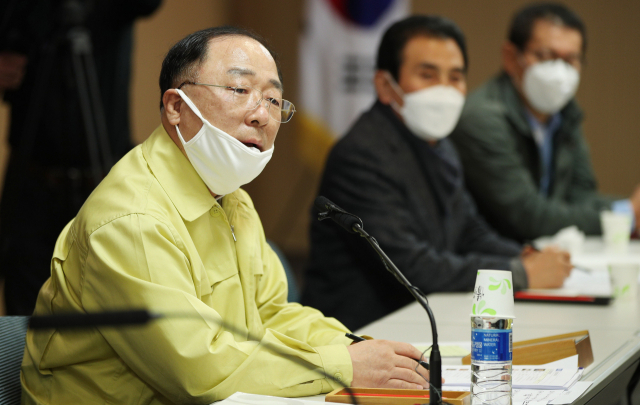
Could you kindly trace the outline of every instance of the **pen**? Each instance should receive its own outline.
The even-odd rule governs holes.
[[[367,340],[359,336],[350,333],[346,333],[345,336],[355,342],[361,342]],[[425,362],[420,360],[414,359],[416,361],[427,370],[429,370],[429,364]]]
[[[350,333],[346,333],[345,336],[350,339],[354,341],[355,342],[361,342],[367,340],[359,336]]]

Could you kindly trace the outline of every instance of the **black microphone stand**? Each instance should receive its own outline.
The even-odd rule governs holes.
[[[442,372],[441,368],[442,364],[441,354],[439,349],[435,317],[431,309],[425,296],[418,287],[413,286],[410,282],[396,266],[381,248],[375,239],[368,234],[358,223],[352,229],[368,242],[380,257],[385,267],[390,273],[394,275],[399,282],[406,287],[420,305],[424,308],[428,315],[432,331],[432,338],[433,344],[429,360],[430,380],[431,391],[429,404],[442,404],[442,381],[441,383]]]
[[[319,197],[316,201],[316,207],[321,211],[318,218],[320,221],[331,218],[346,229],[345,224],[350,225],[353,232],[358,234],[368,242],[380,257],[385,267],[402,285],[406,287],[416,300],[425,310],[428,314],[431,326],[433,343],[429,361],[430,365],[430,404],[442,405],[442,361],[438,343],[436,323],[434,315],[423,292],[409,281],[380,247],[377,241],[363,229],[362,220],[358,217],[345,211],[331,202],[327,199],[323,197]]]

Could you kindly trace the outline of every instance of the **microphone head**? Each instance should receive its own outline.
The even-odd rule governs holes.
[[[334,205],[329,199],[323,196],[319,196],[315,199],[314,204],[314,206],[317,211],[322,212],[328,211],[330,210],[332,205]]]
[[[362,221],[358,217],[343,210],[324,196],[318,196],[314,202],[315,209],[321,213],[319,220],[330,218],[349,233],[357,233],[353,227],[357,225],[362,229]]]

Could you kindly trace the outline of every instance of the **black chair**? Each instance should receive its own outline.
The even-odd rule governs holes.
[[[267,240],[267,242],[276,254],[280,260],[283,266],[287,278],[288,286],[288,302],[299,302],[300,296],[294,272],[288,260],[282,251],[273,241]]]
[[[19,405],[21,396],[20,368],[23,356],[25,344],[25,339],[29,317],[27,316],[7,316],[5,317],[0,317],[0,405]]]

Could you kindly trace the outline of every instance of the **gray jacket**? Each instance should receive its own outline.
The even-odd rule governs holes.
[[[599,211],[609,208],[614,198],[598,194],[587,145],[582,134],[581,123],[584,116],[574,100],[561,110],[562,124],[554,136],[552,164],[552,175],[548,197],[539,192],[542,170],[540,154],[527,119],[523,104],[508,75],[503,73],[483,85],[468,97],[460,120],[451,137],[459,153],[463,165],[468,188],[475,200],[481,213],[494,228],[504,235],[519,240],[527,240],[554,234],[559,230],[570,225],[576,225],[587,234],[600,234]]]

